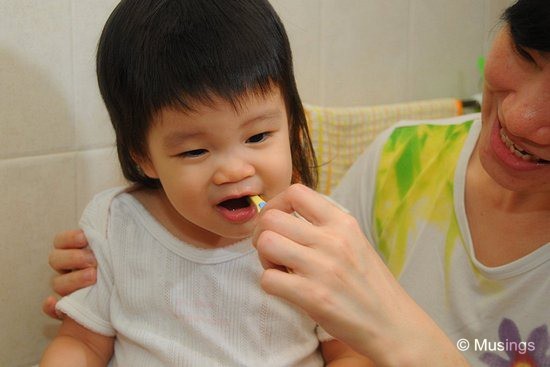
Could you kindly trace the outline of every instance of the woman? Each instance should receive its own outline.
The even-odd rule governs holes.
[[[296,185],[270,201],[264,210],[255,234],[255,243],[266,271],[262,278],[263,289],[303,308],[330,333],[372,359],[377,365],[452,366],[468,365],[483,366],[547,366],[550,283],[550,58],[550,3],[546,0],[520,0],[504,12],[505,23],[495,40],[486,64],[482,114],[441,121],[401,123],[381,135],[352,168],[334,195],[334,199],[350,211],[350,216],[306,187]],[[82,255],[65,250],[54,250],[49,261],[58,270],[86,267],[75,259]],[[58,278],[55,290],[63,294],[87,283],[76,280],[83,274],[83,270]],[[65,232],[56,239],[56,248],[77,247],[70,238],[79,232]],[[55,300],[45,302],[45,309],[50,311]],[[288,214],[297,211],[307,222]]]

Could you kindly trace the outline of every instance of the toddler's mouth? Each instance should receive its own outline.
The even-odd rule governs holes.
[[[242,224],[254,218],[257,214],[256,208],[252,205],[251,205],[247,195],[240,197],[236,197],[224,200],[220,202],[216,205],[217,210],[225,220],[235,224]]]
[[[230,199],[223,201],[218,204],[217,205],[231,211],[235,211],[241,209],[246,208],[250,206],[250,203],[248,199],[248,196],[244,196],[242,197]]]

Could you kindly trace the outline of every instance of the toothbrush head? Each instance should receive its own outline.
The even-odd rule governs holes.
[[[252,195],[254,196],[249,196],[249,198],[248,198],[251,203],[251,204],[255,205],[258,212],[260,212],[267,203],[259,196],[257,195]]]

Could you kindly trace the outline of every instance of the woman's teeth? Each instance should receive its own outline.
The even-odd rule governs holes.
[[[501,127],[500,132],[500,136],[503,143],[507,146],[511,153],[524,160],[536,163],[550,163],[550,162],[543,159],[532,154],[526,152],[517,147],[509,138]]]

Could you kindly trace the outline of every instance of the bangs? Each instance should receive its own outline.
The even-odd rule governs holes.
[[[510,25],[510,31],[515,43],[520,46],[525,47],[544,52],[550,52],[550,1],[546,0],[520,0],[506,10],[502,18]]]
[[[132,54],[141,56],[134,60],[135,65],[131,90],[136,92],[140,104],[153,113],[167,106],[191,110],[198,104],[208,105],[213,103],[212,96],[220,97],[238,108],[241,98],[252,93],[262,95],[269,92],[275,86],[282,86],[286,76],[284,72],[289,66],[288,60],[283,59],[280,55],[285,55],[287,50],[279,32],[273,32],[279,28],[275,19],[258,17],[254,2],[249,2],[247,7],[231,5],[239,3],[229,0],[225,0],[223,8],[217,6],[216,1],[165,1],[157,7],[158,11],[149,18],[147,23],[142,25],[149,36],[142,45],[136,45],[142,51]],[[153,26],[163,23],[163,27]],[[164,42],[157,42],[160,38]],[[211,16],[217,13],[218,17]]]

